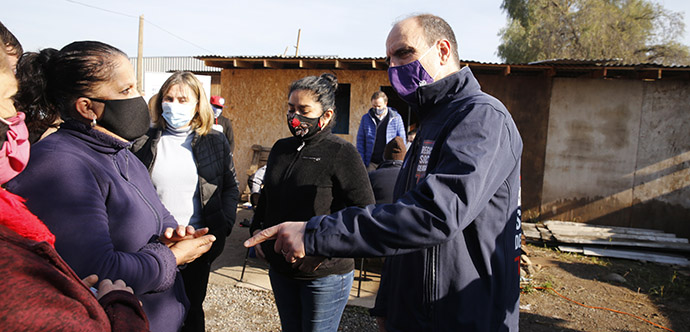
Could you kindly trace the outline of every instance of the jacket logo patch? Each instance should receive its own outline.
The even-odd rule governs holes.
[[[420,180],[426,176],[427,169],[431,152],[432,152],[433,147],[435,140],[424,140],[422,144],[421,150],[418,161],[417,165],[416,174],[415,172],[416,183],[419,183]]]
[[[310,160],[314,162],[318,162],[322,159],[319,157],[315,157],[303,156],[302,159]]]

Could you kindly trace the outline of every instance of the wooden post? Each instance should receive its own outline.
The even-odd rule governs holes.
[[[301,29],[298,29],[298,34],[296,47],[295,56],[298,56],[299,52],[299,48],[301,33]]]
[[[137,65],[136,63],[137,69],[137,89],[142,96],[144,92],[143,87],[143,37],[144,17],[143,13],[139,18],[139,25],[138,44]]]

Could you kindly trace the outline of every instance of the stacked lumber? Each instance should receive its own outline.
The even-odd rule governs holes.
[[[690,244],[688,239],[678,238],[675,235],[658,230],[583,224],[583,223],[550,220],[539,224],[527,223],[522,224],[524,234],[526,241],[544,243],[557,246],[561,251],[581,253],[587,255],[631,259],[686,266],[690,266],[690,261],[681,255],[665,253],[670,251],[685,253],[690,253]]]

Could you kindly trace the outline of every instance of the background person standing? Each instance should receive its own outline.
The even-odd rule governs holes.
[[[214,121],[213,128],[222,132],[226,137],[229,143],[231,152],[234,152],[234,135],[231,120],[224,116],[222,114],[225,102],[225,99],[219,96],[211,96],[210,101],[214,114],[215,119]]]
[[[368,171],[375,170],[380,163],[383,162],[383,153],[386,144],[395,137],[398,136],[405,138],[406,134],[402,118],[396,110],[387,106],[388,98],[386,94],[382,91],[377,91],[372,96],[371,101],[372,107],[367,113],[362,116],[357,135],[357,149]]]
[[[181,270],[186,293],[190,301],[190,307],[181,332],[205,331],[205,319],[203,307],[212,262],[221,254],[225,244],[225,239],[230,233],[234,224],[239,193],[237,185],[232,153],[222,132],[211,129],[214,116],[201,83],[191,72],[174,72],[162,86],[154,106],[157,122],[132,150],[149,170],[153,184],[160,199],[181,226],[191,225],[197,228],[206,228],[217,238],[210,250]]]
[[[368,172],[369,177],[377,204],[386,203],[393,203],[393,193],[396,181],[404,159],[406,152],[405,144],[402,138],[397,136],[387,144],[384,151],[384,161],[380,164],[376,170]]]

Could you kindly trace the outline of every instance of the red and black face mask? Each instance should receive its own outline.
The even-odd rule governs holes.
[[[300,115],[295,112],[287,114],[287,121],[289,129],[294,136],[304,139],[308,138],[314,135],[322,129],[319,121],[321,116],[314,118],[310,118]]]

